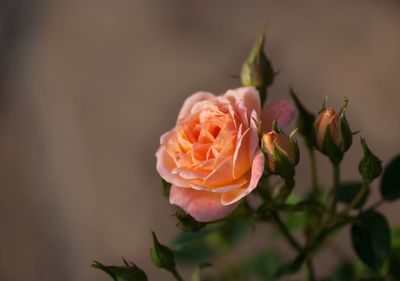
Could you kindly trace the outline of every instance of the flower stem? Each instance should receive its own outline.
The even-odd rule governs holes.
[[[318,191],[318,186],[317,169],[316,162],[315,151],[310,147],[308,147],[308,151],[310,160],[310,169],[311,173],[312,189],[312,190],[315,195]]]
[[[337,194],[340,182],[340,164],[338,163],[333,163],[333,184],[332,193],[333,197],[332,201],[332,205],[331,209],[332,213],[336,213],[337,205]]]
[[[176,269],[172,270],[171,272],[177,281],[184,281],[183,279]]]
[[[302,251],[302,248],[300,244],[293,236],[290,232],[286,225],[281,219],[278,213],[276,212],[275,211],[272,215],[273,218],[276,224],[285,238],[294,249],[299,252]]]
[[[315,273],[313,265],[312,260],[313,259],[309,258],[306,263],[306,265],[305,270],[307,275],[307,279],[310,281],[315,281],[316,279]]]

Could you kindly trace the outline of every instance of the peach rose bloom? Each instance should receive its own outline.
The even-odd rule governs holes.
[[[160,146],[156,154],[157,160],[157,170],[163,179],[172,184],[170,192],[170,203],[179,206],[198,221],[205,222],[213,221],[223,218],[237,207],[240,200],[257,187],[258,182],[264,171],[264,156],[259,147],[259,136],[255,121],[268,120],[263,122],[263,128],[270,129],[272,121],[279,115],[279,122],[282,127],[294,118],[295,113],[294,109],[289,102],[279,101],[267,106],[262,113],[258,91],[251,87],[242,87],[227,91],[223,96],[216,96],[207,92],[198,92],[187,98],[180,111],[175,127],[161,137]]]

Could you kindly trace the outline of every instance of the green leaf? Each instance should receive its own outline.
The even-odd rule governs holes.
[[[350,204],[356,197],[359,193],[362,188],[362,183],[357,181],[351,181],[353,182],[342,183],[339,187],[337,191],[337,200],[343,203]],[[359,208],[363,207],[367,200],[369,196],[370,192],[369,187],[362,197],[354,207]]]
[[[222,250],[222,248],[227,246],[232,247],[246,234],[252,229],[252,222],[247,219],[232,219],[222,223],[220,222],[212,224],[208,224],[207,226],[195,233],[181,233],[174,238],[171,242],[171,247],[173,250],[177,259],[187,262],[201,262],[210,258],[218,252]]]
[[[176,259],[187,262],[200,262],[214,256],[215,252],[213,248],[209,245],[208,240],[216,230],[216,225],[210,225],[206,227],[195,233],[191,233],[183,232],[177,235],[171,242],[171,247],[174,252]]]
[[[360,281],[387,281],[385,278],[381,277],[367,277],[360,279]]]
[[[351,228],[351,236],[353,247],[359,258],[368,266],[375,271],[379,271],[385,260],[390,255],[391,247],[391,234],[389,226],[384,216],[375,211],[370,211],[363,214],[356,219]]]
[[[277,279],[285,275],[289,274],[293,274],[300,270],[301,267],[305,261],[306,256],[303,254],[299,254],[295,259],[289,262],[285,263],[278,267],[275,276]]]
[[[279,259],[277,255],[274,251],[270,250],[265,250],[267,251],[262,252],[248,260],[243,266],[244,271],[246,276],[253,276],[257,278],[261,281],[275,281],[275,273],[277,266],[278,268]]]
[[[396,280],[400,280],[400,266],[399,268],[400,262],[400,248],[396,248],[392,250],[392,254],[390,260],[390,266],[389,271],[391,276]]]
[[[201,273],[204,268],[212,266],[211,265],[211,263],[205,262],[201,263],[196,267],[196,268],[191,278],[191,281],[201,281]]]
[[[351,261],[343,261],[334,271],[331,275],[323,280],[328,281],[349,281],[356,280],[356,272],[354,267]]]
[[[398,156],[392,160],[385,168],[382,178],[381,183],[381,193],[384,199],[389,201],[396,200],[400,198],[400,156]]]
[[[128,262],[124,260],[125,266],[106,266],[101,263],[97,261],[93,261],[91,265],[93,267],[101,270],[105,272],[115,281],[146,281],[148,280],[146,275],[144,271],[139,268],[134,264],[132,262],[128,263]]]

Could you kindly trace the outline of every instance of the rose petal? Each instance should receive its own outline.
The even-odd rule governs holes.
[[[219,186],[217,187],[223,186],[229,184],[233,181],[233,173],[232,175],[233,167],[233,156],[229,156],[223,160],[222,161],[209,175],[205,178],[204,183],[205,186],[215,187]]]
[[[253,159],[254,155],[255,152],[258,147],[259,143],[259,138],[258,129],[254,120],[252,119],[258,120],[260,120],[259,119],[255,111],[253,111],[251,115],[250,126],[250,133],[249,150],[248,148],[249,154],[249,159]]]
[[[248,194],[257,187],[258,182],[262,175],[264,170],[264,160],[265,162],[264,155],[259,148],[255,154],[253,161],[252,166],[251,176],[249,184],[246,188],[243,188],[227,192],[222,194],[221,201],[222,205],[228,205],[233,204],[237,202]]]
[[[249,145],[250,129],[247,129],[241,136],[237,141],[233,161],[233,178],[238,178],[244,175],[250,168],[250,160],[248,151],[249,149]]]
[[[156,154],[157,162],[156,167],[157,171],[163,179],[170,183],[175,184],[179,184],[179,186],[185,187],[189,187],[188,183],[177,175],[172,173],[172,171],[176,166],[174,160],[170,157],[166,151],[165,147],[161,145],[157,151]]]
[[[290,101],[286,100],[279,100],[272,102],[265,106],[262,111],[261,116],[262,128],[263,132],[269,132],[272,128],[272,124],[275,119],[279,116],[278,121],[278,125],[282,128],[288,126],[294,119],[296,114],[296,110],[294,106]]]
[[[188,97],[184,102],[178,116],[178,120],[183,118],[189,114],[192,108],[197,102],[205,100],[210,100],[216,97],[211,93],[207,92],[200,91],[202,92],[197,92]]]
[[[170,203],[176,205],[180,207],[188,213],[196,220],[202,222],[208,222],[218,220],[223,218],[234,210],[238,205],[238,203],[225,206],[221,204],[221,194],[205,191],[201,191],[195,190],[188,188],[184,188],[172,185],[170,192],[170,198],[169,196]]]
[[[223,95],[228,99],[232,97],[235,101],[235,103],[243,103],[247,110],[247,112],[251,113],[254,109],[259,115],[261,111],[261,103],[259,94],[257,90],[253,87],[240,87],[240,88],[229,90]]]

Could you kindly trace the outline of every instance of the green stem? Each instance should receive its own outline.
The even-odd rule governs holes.
[[[338,163],[333,163],[333,184],[332,193],[333,197],[332,202],[332,207],[331,209],[332,213],[336,213],[337,203],[337,194],[340,182],[340,164]]]
[[[283,235],[292,247],[293,248],[297,251],[299,252],[302,251],[302,248],[299,242],[294,238],[285,224],[281,219],[278,213],[276,212],[275,211],[272,215],[273,219]]]
[[[183,279],[175,268],[173,268],[175,269],[171,271],[171,272],[177,281],[184,281]]]
[[[307,279],[310,281],[315,281],[316,279],[315,273],[313,265],[312,260],[310,257],[309,259],[307,259],[305,270],[306,271]]]
[[[312,184],[312,190],[314,194],[317,194],[319,186],[318,188],[317,168],[316,163],[315,151],[310,147],[308,147],[308,149],[310,161],[311,178]]]
[[[341,211],[339,215],[347,215],[350,211],[352,209],[360,202],[368,190],[368,185],[364,180],[360,189],[350,204],[342,211]]]

